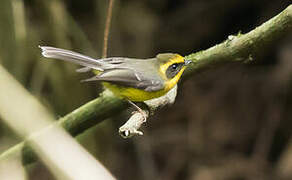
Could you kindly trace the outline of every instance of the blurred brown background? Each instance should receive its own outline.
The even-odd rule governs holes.
[[[264,49],[261,57],[256,57],[255,62],[249,65],[239,64],[232,64],[210,70],[197,74],[180,85],[177,100],[173,106],[164,108],[151,117],[143,128],[144,136],[125,140],[118,136],[118,127],[124,123],[130,114],[130,110],[105,121],[82,134],[76,139],[93,154],[119,179],[191,179],[195,180],[232,179],[292,179],[292,161],[289,157],[292,152],[291,129],[292,87],[292,54],[291,33],[283,39],[271,45],[271,49]],[[56,118],[63,116],[89,101],[97,97],[102,88],[98,83],[79,83],[91,74],[79,74],[75,72],[77,66],[54,60],[46,60],[41,57],[38,45],[49,45],[73,50],[95,57],[100,57],[102,48],[103,34],[108,0],[52,0],[48,1],[30,0],[0,0],[0,63],[53,113]],[[274,16],[291,4],[290,0],[209,0],[115,0],[109,44],[108,55],[143,58],[152,57],[161,52],[175,52],[185,55],[208,48],[225,40],[229,35],[248,32]],[[21,140],[6,125],[0,122],[0,153]],[[39,162],[27,167],[30,173],[30,179],[54,179]]]

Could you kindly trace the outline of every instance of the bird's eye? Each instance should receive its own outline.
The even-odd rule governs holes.
[[[172,78],[179,73],[182,68],[184,65],[184,63],[174,63],[172,64],[167,68],[166,73],[167,78],[171,79]]]
[[[178,64],[176,63],[174,64],[172,64],[171,67],[174,71],[175,70],[178,68]]]

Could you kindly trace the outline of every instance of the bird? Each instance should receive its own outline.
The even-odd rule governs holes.
[[[43,57],[62,60],[84,66],[76,71],[79,72],[87,72],[92,71],[96,74],[88,79],[82,80],[83,82],[96,81],[101,81],[104,86],[111,91],[112,91],[115,96],[128,100],[132,104],[140,111],[139,107],[132,102],[141,102],[163,96],[177,84],[187,66],[191,62],[180,55],[175,53],[162,53],[153,58],[143,59],[123,57],[112,57],[96,59],[73,51],[47,46],[39,46]]]

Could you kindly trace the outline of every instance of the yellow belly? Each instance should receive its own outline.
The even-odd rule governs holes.
[[[148,100],[162,96],[168,92],[168,90],[166,89],[161,90],[153,92],[149,92],[139,89],[137,89],[129,87],[125,87],[112,84],[105,82],[103,82],[103,85],[114,93],[116,96],[124,98],[130,100],[130,101],[139,102]]]

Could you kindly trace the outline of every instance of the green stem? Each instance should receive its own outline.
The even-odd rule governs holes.
[[[291,32],[292,28],[292,4],[279,14],[255,29],[245,34],[240,34],[233,36],[234,35],[229,36],[227,40],[206,50],[197,52],[189,55],[184,58],[194,61],[190,66],[185,73],[185,76],[190,76],[199,71],[222,64],[233,62],[240,62],[247,63],[255,61],[257,56],[264,54],[268,47],[275,43],[278,40]]]
[[[101,93],[99,98],[96,99],[89,102],[63,117],[59,119],[56,123],[64,128],[68,132],[73,136],[76,136],[81,133],[93,126],[112,116],[113,114],[117,114],[123,110],[128,106],[127,102],[123,100],[112,95],[112,93],[106,90]],[[23,164],[28,164],[33,162],[37,159],[31,148],[27,146],[22,142],[15,146],[7,150],[7,151],[0,155],[0,160],[3,158],[8,158],[5,156],[13,155],[22,148],[23,160]]]

